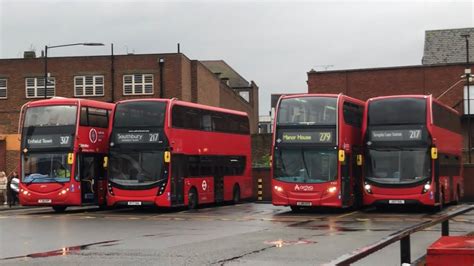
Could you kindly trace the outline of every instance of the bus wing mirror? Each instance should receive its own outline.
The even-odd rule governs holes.
[[[165,163],[169,163],[171,160],[171,155],[169,151],[165,151],[164,154],[164,161]]]
[[[108,167],[108,156],[104,156],[103,161],[103,167],[106,168]]]
[[[69,165],[72,165],[74,160],[74,154],[72,153],[68,153],[67,162]]]
[[[358,156],[357,154],[357,166],[362,166],[363,162],[363,157],[360,153]]]
[[[438,158],[438,152],[436,147],[432,147],[431,150],[431,158],[434,160]]]
[[[339,150],[338,155],[339,160],[340,162],[344,162],[345,160],[345,151],[343,150]]]

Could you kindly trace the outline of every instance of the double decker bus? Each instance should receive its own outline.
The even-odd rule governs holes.
[[[363,131],[365,144],[364,183],[364,205],[419,204],[436,207],[442,209],[444,204],[450,202],[457,202],[463,193],[461,120],[458,112],[427,95],[399,95],[373,98],[368,100],[364,121]]]
[[[187,206],[192,210],[200,204],[228,201],[238,202],[242,198],[252,197],[251,159],[249,121],[246,113],[180,101],[175,99],[142,99],[121,101],[117,103],[114,116],[110,146],[108,192],[107,202],[111,206],[147,206],[168,207]]]
[[[69,206],[97,205],[105,206],[107,186],[104,165],[108,154],[109,119],[113,110],[113,104],[84,99],[55,98],[30,102],[21,107],[20,122],[21,147],[19,197],[22,206],[51,206],[54,210],[59,212],[63,211]]]
[[[298,211],[303,207],[321,206],[345,208],[358,205],[361,201],[360,163],[361,141],[361,128],[364,106],[364,102],[341,94],[303,94],[299,95],[283,96],[278,101],[274,130],[272,154],[272,205],[289,206],[294,211]]]

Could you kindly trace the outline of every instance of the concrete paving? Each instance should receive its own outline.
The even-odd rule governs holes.
[[[379,211],[372,209],[361,211],[315,210],[294,214],[284,207],[276,207],[269,204],[246,203],[237,205],[206,207],[196,211],[178,210],[132,209],[101,210],[94,208],[72,208],[61,214],[56,214],[50,208],[5,210],[0,213],[0,265],[52,265],[248,265],[317,265],[327,263],[343,254],[376,241],[396,231],[440,215],[420,209]],[[356,264],[362,265],[399,265],[399,243],[391,245]],[[415,234],[412,238],[412,259],[424,254],[427,246],[439,237],[441,229],[437,226]],[[474,211],[453,219],[450,228],[453,235],[463,235],[473,230]],[[452,206],[447,209],[455,209],[459,206]]]

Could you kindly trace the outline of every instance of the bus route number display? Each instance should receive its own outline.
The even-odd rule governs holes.
[[[422,130],[420,129],[413,129],[409,130],[373,130],[371,133],[371,140],[374,141],[412,141],[421,140],[422,138]]]
[[[116,139],[117,143],[121,144],[126,143],[126,144],[131,143],[161,143],[160,138],[160,134],[157,132],[129,132],[127,133],[117,133],[116,135]]]
[[[53,135],[46,135],[28,136],[26,140],[26,143],[28,147],[33,148],[41,148],[62,147],[67,147],[71,146],[72,142],[72,136],[70,135],[59,135],[55,134]]]
[[[285,143],[329,143],[333,142],[333,132],[329,131],[320,131],[318,132],[283,132],[280,139],[279,138],[280,142]]]

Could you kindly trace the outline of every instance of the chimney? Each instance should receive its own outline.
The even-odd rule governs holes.
[[[35,51],[24,51],[24,57],[25,59],[29,59],[36,58],[36,56]]]

